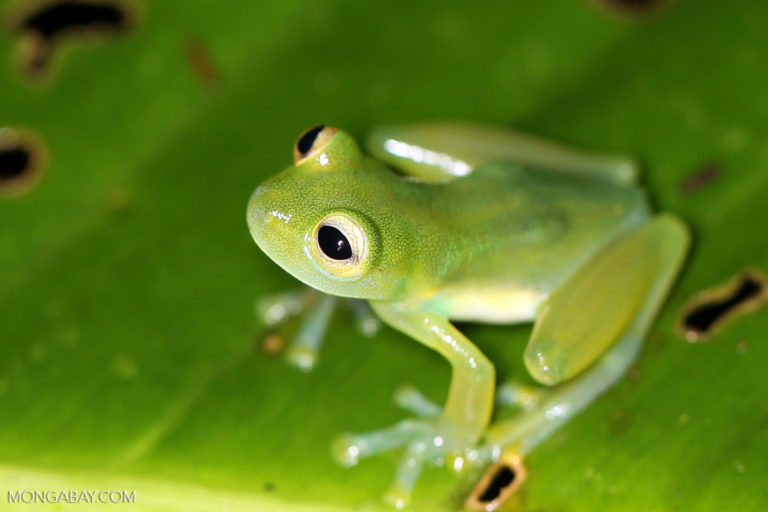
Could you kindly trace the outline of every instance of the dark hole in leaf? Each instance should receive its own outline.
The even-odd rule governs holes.
[[[34,31],[44,38],[52,39],[62,32],[75,29],[88,28],[111,31],[122,29],[126,20],[125,8],[116,3],[77,1],[60,1],[47,5],[32,13],[22,21],[23,29]]]
[[[16,146],[8,148],[0,149],[0,181],[7,181],[17,179],[30,169],[31,158],[26,148]]]
[[[38,137],[26,131],[20,132],[10,127],[0,127],[0,196],[7,197],[13,197],[18,196],[29,190],[38,183],[47,162],[47,152],[42,142]]]
[[[494,501],[501,495],[502,491],[512,484],[514,481],[516,476],[514,470],[508,466],[504,465],[500,466],[487,487],[483,492],[478,499],[481,503],[488,503]]]
[[[766,297],[766,281],[758,272],[748,271],[740,275],[737,280],[726,286],[716,290],[704,292],[701,296],[694,300],[692,305],[685,308],[682,323],[686,338],[690,341],[696,341],[704,338],[728,320],[739,313],[750,311],[758,307]]]
[[[17,25],[22,37],[17,49],[23,70],[32,77],[44,76],[56,43],[65,37],[77,34],[114,34],[129,28],[135,17],[135,13],[122,2],[101,0],[59,0],[55,1],[40,2],[31,9],[25,6],[23,12],[17,16]]]
[[[500,459],[488,467],[463,504],[466,509],[486,512],[490,512],[498,509],[512,498],[527,478],[527,472],[521,456],[515,452],[502,453]]]
[[[654,11],[662,5],[670,3],[670,0],[596,0],[598,4],[603,6],[610,10],[631,15],[636,14],[638,15]]]
[[[643,9],[647,8],[652,7],[660,1],[658,0],[609,0],[608,4],[610,3],[622,8],[637,9]]]

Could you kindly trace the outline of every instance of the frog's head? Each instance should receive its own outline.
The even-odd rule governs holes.
[[[404,266],[402,252],[397,248],[410,236],[391,210],[398,202],[396,197],[402,180],[381,163],[363,155],[355,140],[346,132],[328,126],[315,126],[301,135],[294,147],[294,165],[260,185],[250,198],[247,214],[248,225],[255,241],[268,256],[299,280],[326,293],[350,297],[385,300],[393,299],[403,287],[402,270]]]

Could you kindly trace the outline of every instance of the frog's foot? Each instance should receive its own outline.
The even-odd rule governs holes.
[[[441,420],[442,409],[414,388],[407,386],[399,389],[395,394],[395,400],[397,404],[417,415],[421,419],[410,419],[402,421],[391,427],[362,434],[343,434],[336,439],[333,445],[333,455],[342,466],[349,467],[356,465],[360,460],[388,450],[405,447],[405,452],[398,464],[394,480],[384,495],[384,500],[398,508],[403,508],[409,503],[411,494],[425,464],[436,466],[446,465],[456,472],[463,470],[470,463],[481,463],[477,451],[472,448],[472,441],[452,433],[446,422]]]
[[[397,389],[394,395],[394,402],[400,407],[422,418],[433,418],[438,416],[443,411],[439,405],[428,398],[416,388],[410,385],[405,385]]]
[[[363,434],[344,434],[335,440],[333,447],[333,455],[341,465],[349,467],[358,463],[360,459],[372,456],[378,453],[402,447],[406,448],[404,453],[398,464],[394,480],[384,495],[384,500],[398,508],[408,505],[413,490],[425,463],[440,466],[447,465],[457,471],[463,469],[466,460],[471,459],[476,452],[463,445],[462,440],[452,438],[437,419],[403,420],[392,427]]]
[[[301,321],[298,328],[292,338],[286,353],[288,363],[304,371],[309,371],[315,366],[325,333],[336,305],[337,298],[325,295],[308,288],[304,290],[285,293],[263,299],[256,303],[256,315],[273,331],[284,331],[289,330],[292,318],[302,316]]]
[[[256,305],[256,315],[272,331],[288,331],[291,318],[302,317],[299,325],[292,337],[285,355],[288,363],[304,371],[309,371],[316,365],[324,337],[336,307],[341,299],[307,288],[300,291],[284,293],[258,301]],[[379,323],[367,304],[362,300],[346,299],[353,312],[359,330],[366,336],[371,337],[378,331]]]

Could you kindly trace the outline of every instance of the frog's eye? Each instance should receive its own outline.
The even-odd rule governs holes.
[[[295,145],[293,155],[295,164],[299,164],[323,149],[324,149],[338,130],[337,128],[322,125],[318,125],[307,130],[300,136]]]
[[[326,217],[317,224],[312,234],[312,252],[321,266],[333,275],[347,277],[354,277],[360,275],[364,267],[365,258],[367,254],[368,242],[365,233],[359,224],[344,214],[333,214]]]

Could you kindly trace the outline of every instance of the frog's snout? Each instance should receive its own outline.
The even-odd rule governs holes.
[[[293,238],[296,220],[291,206],[280,200],[280,194],[267,184],[257,187],[249,201],[247,213],[247,221],[252,237],[259,247],[272,258],[276,257],[276,252],[280,243],[287,238]]]
[[[249,200],[247,212],[247,220],[250,231],[255,241],[261,246],[261,242],[266,235],[264,233],[267,228],[266,222],[268,221],[267,212],[268,207],[265,202],[267,198],[266,190],[264,186],[260,186],[254,192]]]
[[[260,236],[265,236],[264,231],[270,229],[270,225],[276,220],[290,221],[290,216],[282,213],[276,201],[272,200],[269,187],[262,185],[255,190],[250,199],[248,206],[248,215],[247,213],[249,227],[253,236],[258,242]]]

